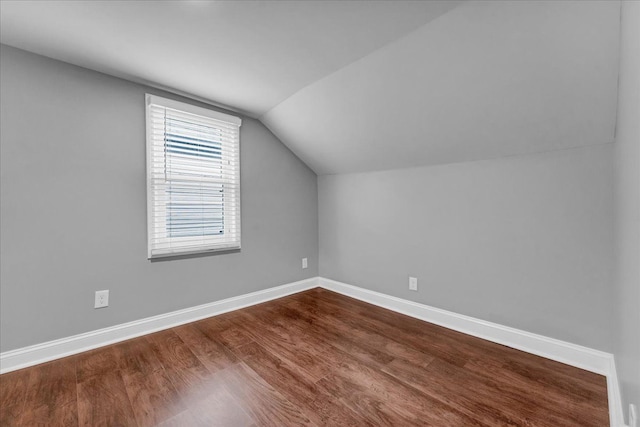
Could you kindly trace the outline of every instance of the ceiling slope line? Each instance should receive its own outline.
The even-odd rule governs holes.
[[[421,25],[393,39],[373,50],[357,58],[324,75],[301,87],[264,112],[258,115],[256,118],[267,126],[262,120],[267,114],[299,93],[310,87],[355,64],[387,48],[389,48],[403,39],[409,37],[413,34],[419,31],[424,27],[436,21],[470,0],[450,0],[449,3],[455,5],[443,13],[427,21]]]
[[[305,87],[261,116],[259,120],[319,175],[347,173],[464,162],[536,153],[580,146],[600,145],[612,140],[618,67],[619,2],[574,3],[569,1],[549,2],[467,2],[411,32]]]

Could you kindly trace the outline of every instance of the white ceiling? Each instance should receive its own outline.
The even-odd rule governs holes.
[[[377,170],[481,159],[612,142],[615,123],[618,63],[619,1],[447,1],[122,1],[0,1],[0,42],[98,71],[182,93],[257,117],[318,174]]]
[[[286,144],[318,174],[326,174],[378,170],[475,160],[613,142],[617,95],[620,4],[614,1],[497,1],[466,3],[415,31],[303,89],[267,113],[261,120]]]
[[[227,105],[252,116],[258,117],[303,87],[415,29],[456,6],[460,2],[372,1],[56,1],[4,1],[0,2],[0,41],[5,44],[81,66],[132,80],[161,86],[219,104]]]

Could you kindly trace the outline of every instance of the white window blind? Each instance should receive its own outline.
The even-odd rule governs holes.
[[[146,99],[147,153],[148,258],[240,248],[240,193],[239,128],[242,121],[237,117],[147,94]]]

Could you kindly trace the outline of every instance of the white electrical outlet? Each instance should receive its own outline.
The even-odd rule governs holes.
[[[308,268],[308,259],[306,258],[302,258],[302,268],[304,269]]]
[[[107,307],[109,304],[109,290],[102,290],[100,291],[96,291],[95,294],[95,301],[94,308],[100,308]]]
[[[636,407],[634,404],[630,404],[629,407],[629,427],[640,427],[639,422],[638,415],[639,415]]]
[[[417,291],[418,289],[418,279],[414,277],[409,277],[409,289],[413,291]]]

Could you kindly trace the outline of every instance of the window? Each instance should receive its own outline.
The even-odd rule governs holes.
[[[148,94],[146,99],[147,153],[148,252],[148,258],[233,249],[240,249],[240,191],[239,136],[240,118]]]

